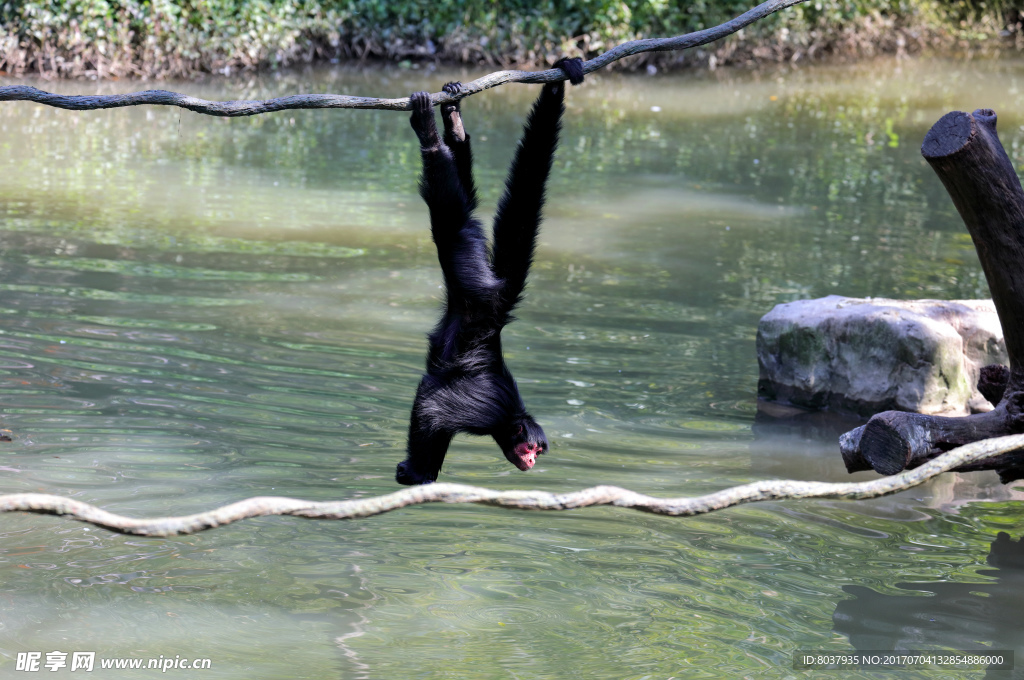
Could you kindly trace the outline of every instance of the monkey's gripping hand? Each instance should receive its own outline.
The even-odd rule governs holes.
[[[583,83],[585,75],[583,66],[583,62],[581,58],[562,58],[554,64],[554,67],[563,71],[566,75],[573,86]]]
[[[433,108],[429,93],[425,92],[415,92],[410,97],[412,112],[410,122],[413,129],[417,134],[421,147],[425,149],[437,147],[440,143],[433,112]]]

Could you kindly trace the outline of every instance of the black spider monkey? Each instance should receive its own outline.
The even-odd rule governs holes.
[[[469,135],[464,130],[459,103],[441,105],[444,139],[439,138],[428,92],[411,94],[411,124],[420,141],[423,164],[420,192],[429,209],[432,232],[447,290],[440,320],[430,335],[425,373],[419,385],[412,410],[406,459],[397,465],[396,480],[404,485],[435,482],[452,438],[458,432],[492,436],[510,462],[524,472],[534,466],[537,456],[549,448],[543,429],[526,410],[513,377],[503,359],[500,331],[513,320],[512,312],[521,299],[535,247],[545,192],[564,109],[564,81],[545,84],[528,118],[497,209],[493,227],[493,249],[489,250],[480,222],[471,214],[477,206]],[[582,60],[563,59],[556,64],[575,86],[584,80]],[[454,96],[461,90],[461,83],[447,83],[445,92]]]

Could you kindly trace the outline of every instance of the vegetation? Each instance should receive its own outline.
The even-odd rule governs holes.
[[[283,66],[317,60],[380,58],[402,61],[431,60],[508,65],[549,63],[563,53],[593,55],[631,38],[672,36],[719,24],[753,6],[755,0],[459,0],[448,2],[425,0],[0,0],[0,72],[51,76],[124,76],[169,77]],[[914,51],[938,45],[1007,43],[1020,32],[1013,0],[808,0],[699,53],[647,55],[630,60],[626,67],[702,62],[715,64],[750,60],[815,58],[824,54]]]

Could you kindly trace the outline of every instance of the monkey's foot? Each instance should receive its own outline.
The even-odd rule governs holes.
[[[466,135],[460,112],[460,105],[458,101],[453,104],[441,104],[441,113],[446,135],[446,142],[450,144],[453,140],[460,142],[466,141]],[[451,82],[444,85],[442,89],[447,94],[452,95],[456,95],[461,92],[462,86],[460,82]]]
[[[453,81],[445,84],[442,88],[443,92],[451,96],[456,96],[462,91],[462,83],[457,81]],[[460,102],[456,101],[455,103],[442,105],[442,114],[444,114],[446,109],[453,109],[456,111],[460,111]]]
[[[431,148],[440,144],[433,113],[433,106],[428,92],[415,92],[410,97],[412,112],[410,122],[419,139],[422,148]]]

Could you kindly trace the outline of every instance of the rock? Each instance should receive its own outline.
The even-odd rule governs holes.
[[[865,299],[830,296],[779,305],[761,319],[756,337],[759,366],[758,398],[807,408],[843,411],[868,416],[888,409],[932,414],[957,415],[990,410],[993,406],[976,390],[980,369],[987,364],[1008,364],[1000,323],[991,300],[968,300],[962,301]]]

